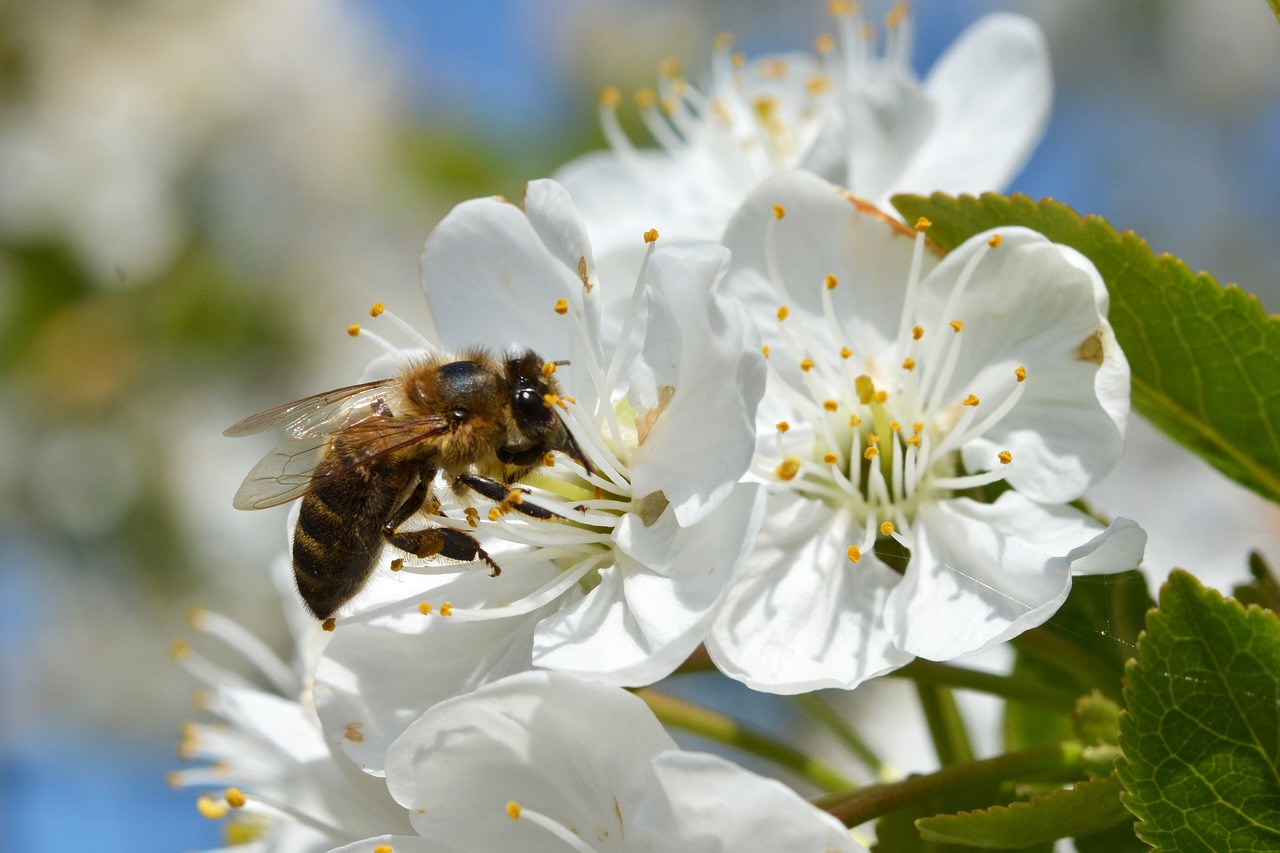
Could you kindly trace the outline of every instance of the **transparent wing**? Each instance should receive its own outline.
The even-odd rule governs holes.
[[[245,418],[224,431],[224,435],[231,437],[247,436],[271,429],[280,429],[297,437],[308,436],[330,435],[351,424],[376,416],[391,414],[391,400],[399,380],[393,377],[325,392],[276,407]]]
[[[409,417],[373,416],[328,433],[314,427],[297,431],[289,430],[279,445],[259,461],[246,477],[233,499],[234,507],[245,510],[261,509],[286,503],[324,486],[338,478],[382,456],[407,446],[444,434],[450,428],[444,416]]]

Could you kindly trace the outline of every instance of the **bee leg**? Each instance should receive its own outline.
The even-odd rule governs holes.
[[[412,531],[396,531],[384,528],[385,539],[396,547],[420,557],[440,556],[461,562],[481,561],[490,567],[490,576],[497,576],[502,570],[474,537],[463,531],[445,527],[436,527]]]
[[[498,503],[503,507],[513,510],[530,517],[545,520],[563,518],[558,514],[537,505],[523,502],[521,496],[526,491],[492,478],[473,474],[462,474],[455,479],[455,490],[460,483],[483,496]]]

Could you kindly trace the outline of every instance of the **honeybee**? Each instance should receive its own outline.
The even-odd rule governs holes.
[[[400,527],[418,512],[438,513],[441,505],[433,489],[438,474],[458,495],[470,490],[535,519],[557,518],[546,509],[513,498],[513,484],[539,466],[551,451],[563,452],[589,470],[586,461],[553,405],[560,395],[550,367],[530,349],[500,358],[477,348],[452,358],[440,355],[410,366],[394,377],[321,393],[250,416],[224,431],[226,436],[245,436],[276,428],[284,432],[284,440],[249,472],[232,501],[238,509],[261,509],[303,498],[293,536],[292,557],[298,592],[318,619],[327,619],[366,585],[384,542],[418,557],[440,557],[463,562],[484,561],[495,575],[501,570],[472,534],[445,525],[403,532]]]

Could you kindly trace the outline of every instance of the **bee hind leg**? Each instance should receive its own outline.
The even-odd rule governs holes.
[[[474,474],[462,474],[455,479],[455,490],[460,484],[505,507],[530,517],[543,520],[558,519],[564,518],[558,514],[539,506],[522,501],[518,497],[526,491],[492,478]],[[518,496],[514,500],[513,495]]]
[[[406,531],[384,530],[384,535],[388,542],[399,549],[423,558],[438,556],[461,562],[481,561],[490,567],[490,576],[497,576],[502,571],[498,565],[483,548],[478,540],[466,532],[446,527],[434,527],[420,530]]]

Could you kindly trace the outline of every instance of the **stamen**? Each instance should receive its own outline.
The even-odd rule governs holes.
[[[347,334],[352,337],[356,337],[367,338],[388,353],[394,355],[398,354],[400,350],[382,337],[365,329],[358,324],[353,324],[347,328]]]
[[[582,838],[558,822],[549,817],[531,809],[521,807],[518,803],[512,801],[506,805],[506,814],[513,820],[526,820],[541,828],[579,853],[597,853]]]
[[[382,302],[375,302],[369,311],[371,318],[384,317],[393,324],[417,346],[431,352],[435,352],[438,348],[430,341],[415,327],[393,312],[387,310]]]
[[[847,557],[851,562],[856,563],[860,561],[861,557],[861,550],[855,545],[850,545],[847,550]]]
[[[618,379],[631,337],[635,321],[638,314],[647,279],[647,267],[656,246],[657,233],[655,228],[645,233],[646,250],[636,278],[622,329],[618,337],[605,380],[605,386],[611,393]],[[607,406],[609,397],[605,396],[601,401]]]
[[[540,588],[518,600],[501,606],[477,609],[458,609],[446,602],[440,607],[440,614],[461,622],[487,621],[528,614],[556,599],[594,569],[600,568],[613,558],[610,552],[594,554],[582,560],[574,567],[565,571]]]
[[[238,807],[247,813],[260,814],[272,817],[283,817],[316,831],[338,844],[346,843],[350,838],[347,832],[297,809],[255,792],[251,798],[244,799],[242,805]]]
[[[789,481],[795,478],[799,472],[801,467],[801,460],[795,456],[786,456],[773,473],[779,478],[784,481]]]
[[[1008,474],[1004,471],[999,468],[960,477],[936,477],[931,482],[939,488],[959,491],[984,486],[1005,479]],[[1013,458],[1009,454],[1009,461]]]
[[[301,687],[292,669],[259,638],[235,621],[219,613],[199,608],[193,608],[188,612],[187,619],[189,626],[217,638],[234,650],[266,677],[280,695],[285,696],[296,695]]]

